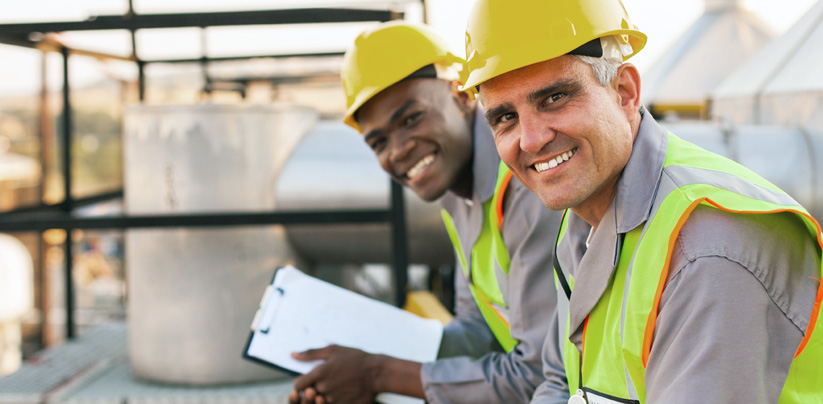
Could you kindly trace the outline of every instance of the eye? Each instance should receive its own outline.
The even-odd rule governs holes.
[[[376,153],[378,153],[385,147],[386,141],[385,136],[379,136],[371,138],[367,142],[368,146]]]
[[[517,114],[512,112],[507,113],[503,114],[498,118],[498,122],[503,123],[505,123],[513,120],[517,118]]]
[[[422,120],[424,113],[423,111],[417,111],[411,113],[404,118],[402,122],[402,127],[407,128],[412,127]]]
[[[544,104],[549,105],[553,104],[559,101],[564,98],[568,94],[560,92],[559,93],[555,93],[548,96],[544,102]]]

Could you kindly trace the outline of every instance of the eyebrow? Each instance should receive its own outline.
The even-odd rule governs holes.
[[[410,99],[394,111],[390,117],[389,122],[393,122],[400,118],[407,110],[418,103],[420,102],[415,99]],[[375,129],[366,134],[364,138],[367,142],[372,138],[378,136],[380,129]]]
[[[534,103],[540,100],[546,96],[552,94],[563,91],[568,91],[576,88],[580,86],[576,81],[569,79],[563,79],[563,80],[553,83],[543,88],[537,90],[529,94],[527,98],[530,103]]]
[[[571,91],[580,87],[577,81],[570,79],[563,79],[563,80],[556,82],[528,94],[527,98],[528,102],[532,104],[535,103],[546,96],[561,91]],[[495,117],[508,112],[515,108],[512,103],[506,103],[490,109],[486,111],[485,116],[486,121],[490,124]]]
[[[492,120],[496,117],[514,109],[513,104],[509,103],[504,104],[490,109],[485,112],[484,116],[488,124],[491,124]]]

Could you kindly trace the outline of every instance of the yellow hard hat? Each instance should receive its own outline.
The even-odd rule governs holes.
[[[498,75],[536,63],[555,58],[571,52],[601,37],[614,36],[620,45],[624,61],[640,51],[645,45],[647,38],[631,21],[620,0],[477,0],[468,20],[465,39],[467,62],[467,78],[462,89],[474,94],[478,85]]]
[[[360,131],[359,126],[353,117],[356,111],[379,92],[398,82],[424,67],[430,65],[449,67],[456,64],[461,66],[464,60],[448,50],[448,46],[445,40],[428,27],[421,25],[415,25],[402,21],[391,21],[360,34],[356,39],[353,47],[346,52],[341,71],[341,77],[347,101],[347,110],[343,122]]]

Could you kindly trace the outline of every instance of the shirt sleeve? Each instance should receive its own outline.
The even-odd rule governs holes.
[[[444,327],[443,336],[437,358],[445,358],[461,356],[465,356],[476,359],[491,351],[502,351],[493,334],[476,305],[463,271],[458,262],[456,269],[455,280],[455,317]]]
[[[524,188],[516,179],[512,179],[507,192],[502,233],[510,256],[510,266],[506,292],[511,334],[519,342],[510,353],[490,352],[476,360],[466,356],[444,359],[423,365],[421,375],[427,400],[431,403],[519,403],[529,402],[536,388],[544,380],[541,352],[551,321],[556,315],[556,294],[551,267],[554,242],[560,224],[560,213],[548,210],[535,195]]]
[[[661,299],[653,343],[646,372],[647,402],[673,404],[703,402],[739,402],[762,404],[778,402],[792,360],[808,324],[819,281],[808,276],[820,265],[817,247],[804,228],[785,229],[802,223],[775,221],[775,217],[754,218],[747,223],[729,221],[731,214],[696,212],[698,226],[691,225],[691,217],[681,232],[673,253],[669,277]]]
[[[532,404],[567,404],[569,397],[569,389],[562,357],[562,353],[560,351],[558,322],[559,318],[555,315],[550,324],[543,347],[542,358],[544,379],[535,391],[531,401]]]

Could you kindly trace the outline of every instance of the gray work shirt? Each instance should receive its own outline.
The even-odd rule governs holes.
[[[647,403],[777,403],[794,355],[808,325],[819,282],[820,250],[800,219],[790,214],[750,215],[733,214],[701,205],[693,212],[679,233],[670,263],[668,279],[661,298],[645,379]],[[667,133],[647,112],[643,117],[631,156],[618,183],[616,195],[586,247],[590,226],[571,212],[566,235],[558,247],[558,258],[563,269],[574,276],[575,283],[569,310],[569,339],[581,348],[583,321],[605,290],[617,262],[620,236],[645,223],[655,198],[667,147]],[[556,351],[544,350],[544,361],[555,364],[558,359]],[[536,394],[533,403],[553,402],[543,400]]]
[[[459,261],[456,270],[456,315],[453,321],[445,327],[439,360],[422,365],[421,376],[427,401],[431,403],[525,403],[529,401],[534,390],[543,380],[541,369],[541,350],[549,324],[555,318],[556,295],[552,270],[552,253],[560,222],[560,213],[548,210],[539,199],[513,177],[505,194],[502,236],[510,256],[510,271],[508,276],[498,268],[497,279],[506,303],[512,337],[519,341],[510,353],[503,352],[475,304]],[[495,148],[491,132],[484,120],[482,111],[478,109],[474,129],[473,194],[470,202],[449,192],[441,200],[441,204],[453,218],[466,258],[470,257],[471,249],[478,237],[484,222],[482,204],[493,197],[500,159]]]

